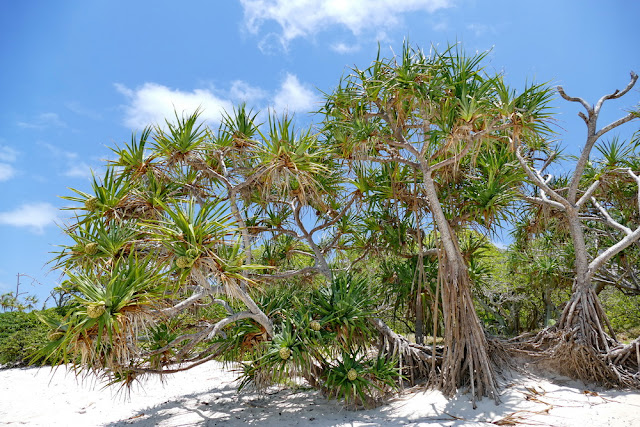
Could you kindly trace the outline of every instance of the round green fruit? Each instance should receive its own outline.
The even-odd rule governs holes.
[[[104,303],[100,304],[93,304],[88,306],[87,309],[87,314],[89,318],[95,319],[99,317],[106,312],[106,309]]]
[[[190,257],[186,256],[182,256],[178,258],[177,257],[176,263],[177,267],[184,269],[190,267],[193,261]]]
[[[99,247],[98,243],[92,242],[90,242],[84,246],[84,250],[87,255],[94,255],[98,253]]]
[[[287,347],[281,347],[279,351],[279,355],[281,359],[286,360],[291,356],[291,350]]]
[[[315,331],[320,331],[322,327],[320,323],[319,322],[314,320],[310,322],[310,328]]]
[[[85,205],[85,209],[92,212],[96,210],[99,206],[99,202],[97,198],[95,197],[91,197],[87,199],[86,198],[84,205]]]
[[[64,336],[64,333],[61,331],[57,330],[53,330],[48,332],[47,337],[49,340],[50,341],[56,341]]]

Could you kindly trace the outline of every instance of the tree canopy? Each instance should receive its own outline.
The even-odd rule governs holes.
[[[69,296],[62,318],[42,316],[51,329],[49,344],[39,353],[53,363],[68,363],[103,374],[108,381],[129,385],[140,376],[176,372],[216,358],[244,363],[241,387],[264,387],[296,375],[351,406],[374,405],[401,384],[428,381],[450,395],[467,386],[473,397],[491,396],[498,401],[497,366],[510,351],[524,353],[575,328],[572,318],[595,323],[597,338],[583,342],[579,333],[572,342],[587,348],[594,360],[631,384],[630,370],[637,368],[627,348],[600,326],[607,321],[594,289],[611,281],[621,288],[637,291],[636,258],[638,235],[640,169],[637,140],[595,144],[603,134],[638,117],[637,110],[598,131],[594,124],[604,100],[623,96],[634,85],[601,99],[595,107],[559,91],[562,97],[587,107],[588,142],[569,178],[548,176],[543,170],[559,158],[551,143],[549,103],[555,92],[546,84],[530,84],[517,91],[507,86],[502,75],[485,70],[486,54],[467,55],[458,45],[427,53],[406,43],[399,55],[375,59],[367,69],[353,69],[324,100],[317,128],[298,129],[289,115],[263,114],[240,104],[214,130],[199,121],[199,112],[176,112],[175,118],[137,133],[124,147],[116,147],[103,176],[93,178],[91,191],[66,196],[76,216],[64,230],[70,239],[53,260],[66,277],[61,289]],[[485,334],[491,319],[501,325],[500,333],[520,332],[522,306],[509,288],[509,272],[526,275],[526,289],[543,289],[544,335],[508,343]],[[516,236],[510,261],[488,242],[496,227],[514,225]],[[553,330],[555,288],[573,281],[573,295]],[[563,350],[546,344],[546,357],[557,358]],[[509,308],[496,306],[497,294],[511,301]],[[591,162],[590,151],[595,145],[603,157]],[[398,332],[415,332],[415,343]],[[579,317],[592,310],[596,317]]]

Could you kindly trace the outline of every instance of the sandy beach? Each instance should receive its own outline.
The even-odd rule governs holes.
[[[232,426],[249,425],[272,426],[409,426],[433,425],[448,426],[513,425],[568,426],[640,426],[640,394],[636,391],[607,391],[559,377],[543,378],[529,375],[515,374],[504,382],[500,406],[485,397],[474,411],[467,395],[459,395],[449,401],[436,391],[416,388],[406,390],[379,408],[359,411],[347,411],[337,401],[329,401],[314,390],[282,388],[269,390],[266,394],[236,392],[236,375],[215,361],[188,371],[165,376],[162,382],[157,378],[152,378],[133,388],[128,396],[114,388],[104,388],[91,377],[79,380],[63,366],[54,372],[49,368],[6,369],[0,371],[0,425],[66,426],[213,426],[217,425]]]

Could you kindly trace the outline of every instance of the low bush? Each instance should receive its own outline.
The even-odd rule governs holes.
[[[38,360],[31,360],[33,354],[48,342],[47,335],[49,331],[49,327],[40,321],[37,316],[37,312],[10,312],[0,313],[0,365],[6,367],[26,366],[32,362],[38,362]],[[47,310],[51,315],[55,315],[55,311]]]

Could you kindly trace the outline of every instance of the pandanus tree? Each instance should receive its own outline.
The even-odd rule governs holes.
[[[176,118],[176,122],[154,129],[146,129],[123,148],[114,149],[116,156],[101,179],[94,178],[91,192],[74,190],[77,195],[65,198],[80,205],[71,207],[79,213],[65,231],[73,243],[63,247],[56,259],[56,266],[62,269],[68,278],[63,287],[75,297],[68,307],[68,314],[62,322],[49,322],[54,329],[53,340],[45,350],[61,362],[80,360],[79,367],[97,370],[113,380],[129,382],[142,372],[162,372],[169,364],[182,363],[182,370],[216,357],[219,345],[211,339],[223,333],[226,326],[243,319],[250,319],[260,325],[266,336],[273,336],[273,324],[250,295],[251,281],[247,279],[247,272],[258,267],[251,264],[251,256],[244,239],[242,217],[234,214],[236,200],[232,191],[225,194],[213,191],[220,183],[201,171],[207,168],[207,161],[221,168],[218,157],[206,155],[229,139],[225,128],[216,139],[197,119],[197,114]],[[209,310],[214,314],[197,319],[196,310]]]
[[[513,135],[519,162],[530,180],[536,187],[536,195],[526,198],[529,202],[552,211],[563,221],[570,237],[575,259],[572,297],[566,305],[555,328],[543,331],[536,339],[536,351],[543,342],[547,352],[559,368],[573,376],[609,384],[628,384],[634,381],[628,369],[638,370],[637,360],[635,356],[637,341],[631,345],[620,347],[596,293],[598,274],[607,263],[640,239],[640,225],[637,220],[640,207],[640,180],[637,162],[631,155],[633,144],[611,143],[597,144],[602,137],[617,128],[640,117],[638,110],[631,110],[621,117],[601,127],[598,122],[602,107],[606,101],[620,98],[629,92],[639,77],[632,72],[630,81],[625,88],[603,96],[593,106],[581,98],[567,95],[561,86],[557,91],[564,100],[578,104],[586,111],[578,114],[587,127],[587,137],[573,170],[566,179],[557,179],[545,171],[556,155],[544,141],[529,140],[521,135]],[[599,229],[605,231],[607,238],[594,240],[593,228],[588,227],[595,221],[600,222]],[[593,148],[597,148],[602,156],[596,162],[592,157]],[[620,203],[621,194],[625,201]]]
[[[507,88],[500,76],[485,75],[481,65],[486,55],[465,56],[456,46],[427,56],[420,50],[404,45],[401,55],[388,59],[376,59],[368,69],[356,69],[327,97],[325,131],[345,162],[352,165],[371,164],[381,169],[387,165],[401,165],[413,171],[411,181],[395,183],[407,190],[393,195],[407,212],[413,212],[417,229],[436,224],[439,288],[444,320],[444,353],[436,382],[446,394],[451,395],[462,386],[469,386],[473,396],[489,395],[498,400],[495,376],[484,332],[474,308],[469,272],[456,233],[472,223],[489,227],[509,203],[513,195],[509,190],[519,185],[518,179],[509,182],[507,170],[514,171],[512,154],[510,164],[491,157],[509,158],[509,134],[529,135],[541,130],[547,117],[545,108],[550,92],[541,86],[529,86],[519,95]],[[503,167],[490,168],[492,162]]]
[[[343,184],[340,170],[331,153],[310,130],[296,130],[290,118],[268,117],[266,126],[256,123],[257,115],[240,106],[214,131],[198,121],[198,113],[176,117],[162,126],[146,129],[123,148],[118,148],[103,177],[93,179],[91,191],[73,190],[77,195],[67,197],[77,215],[65,229],[69,240],[54,261],[67,277],[62,289],[73,297],[63,308],[66,314],[62,319],[43,317],[51,328],[50,341],[41,354],[53,363],[71,363],[78,369],[95,371],[110,381],[129,385],[142,375],[170,373],[191,368],[212,359],[250,361],[245,367],[243,385],[264,386],[299,374],[314,386],[353,405],[371,405],[389,390],[398,376],[393,360],[383,355],[372,359],[367,351],[375,333],[366,319],[373,313],[373,299],[361,278],[340,274],[335,277],[329,264],[339,258],[337,252],[350,231],[346,221],[359,195]]]
[[[600,193],[607,193],[606,202],[607,210],[616,217],[625,218],[628,225],[640,224],[640,212],[637,201],[638,194],[637,181],[628,171],[640,171],[640,132],[636,132],[630,139],[625,141],[616,136],[594,146],[599,153],[596,159],[593,159],[585,178],[592,179],[597,176],[604,177]],[[629,295],[640,295],[640,283],[638,259],[640,248],[637,244],[632,244],[623,251],[615,255],[594,274],[594,290],[598,295],[606,286],[612,286]],[[590,205],[590,209],[595,212],[588,212],[592,220],[585,222],[585,235],[590,258],[594,259],[602,249],[613,246],[620,238],[620,233],[624,229],[614,230],[608,224],[600,220],[602,206]]]

